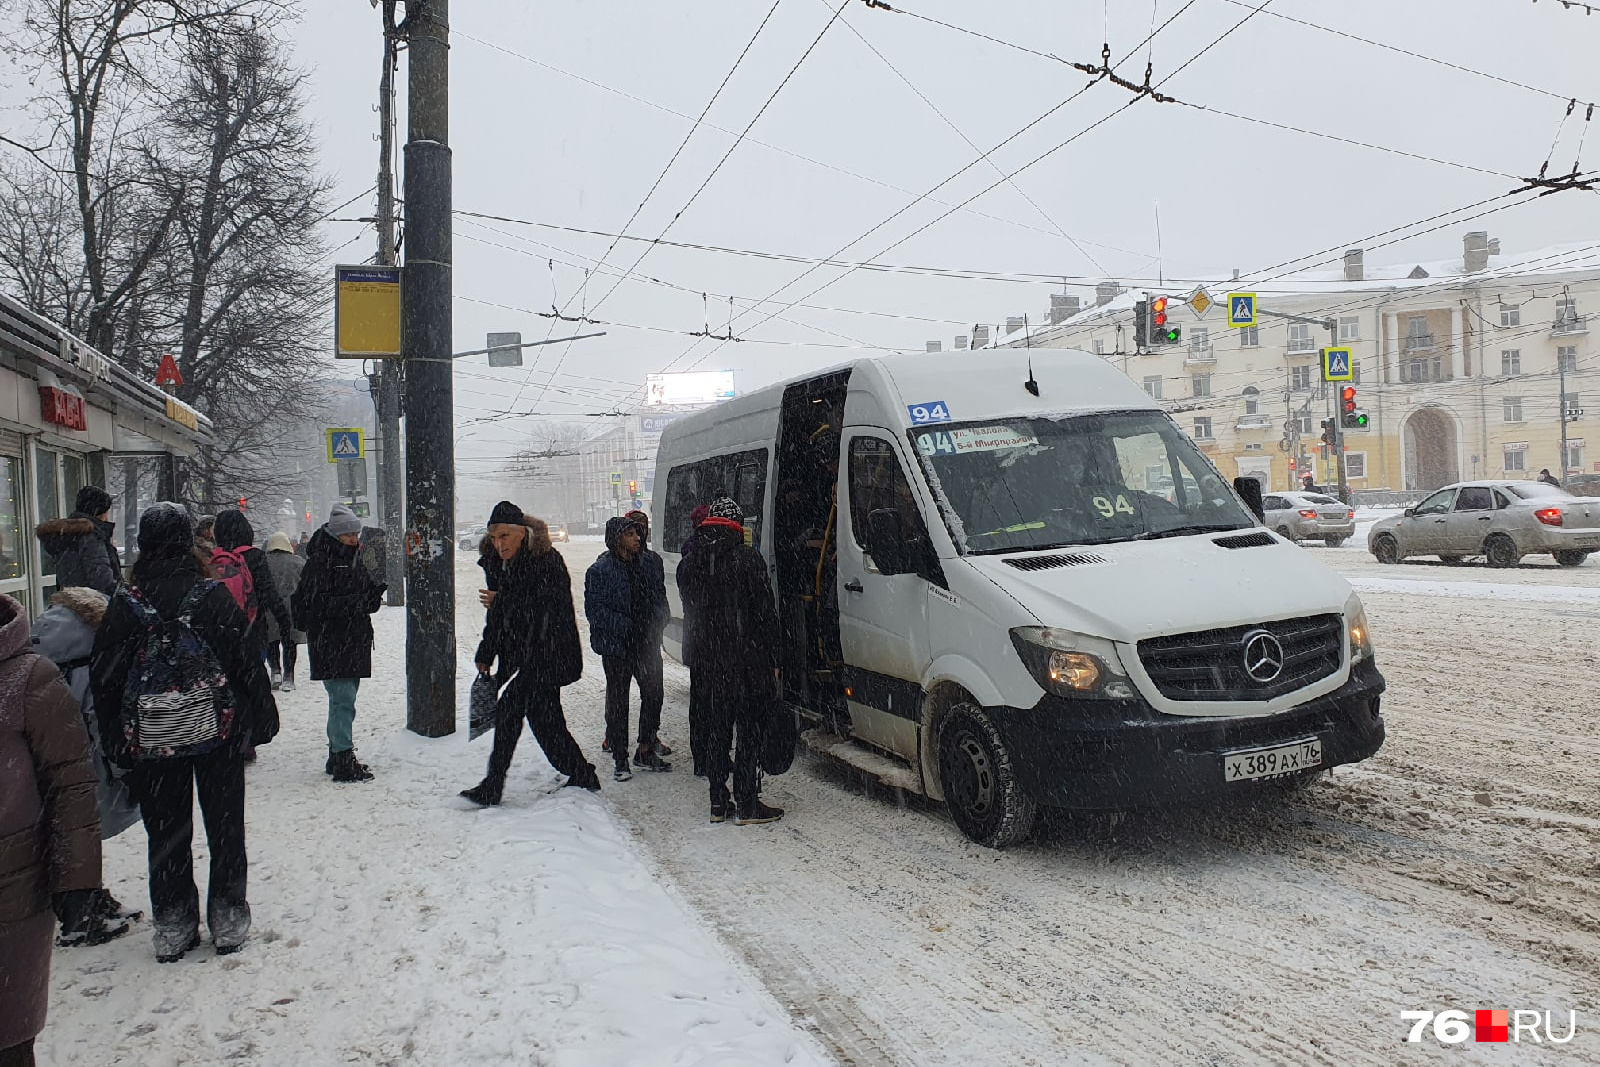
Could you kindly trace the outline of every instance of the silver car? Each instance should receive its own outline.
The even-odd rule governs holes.
[[[1368,534],[1368,549],[1380,563],[1394,564],[1409,556],[1434,555],[1452,564],[1470,556],[1483,556],[1492,567],[1513,567],[1524,555],[1550,553],[1562,567],[1580,566],[1592,551],[1600,550],[1600,500],[1575,497],[1560,488],[1531,480],[1487,480],[1456,483],[1436,492],[1402,515],[1378,521]]]
[[[1319,493],[1299,491],[1268,494],[1262,499],[1266,525],[1289,540],[1321,539],[1330,547],[1338,547],[1355,533],[1354,510],[1335,498]]]

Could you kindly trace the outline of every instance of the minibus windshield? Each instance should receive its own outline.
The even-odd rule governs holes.
[[[1254,520],[1216,470],[1169,418],[1158,412],[1135,411],[1066,417],[997,419],[979,423],[920,426],[910,431],[911,441],[962,553],[986,554],[1186,535],[1253,527]]]

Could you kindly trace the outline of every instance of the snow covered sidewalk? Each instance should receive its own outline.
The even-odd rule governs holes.
[[[208,944],[173,966],[155,964],[147,922],[119,942],[55,953],[49,1022],[38,1046],[42,1065],[321,1064],[513,1064],[555,1067],[823,1065],[832,1062],[661,879],[600,796],[565,788],[525,734],[503,808],[479,811],[455,794],[480,778],[490,738],[424,740],[404,732],[403,610],[386,608],[377,619],[376,677],[362,686],[356,725],[357,749],[378,777],[370,784],[335,786],[323,775],[325,698],[319,683],[280,697],[284,731],[248,773],[248,820],[254,931],[243,953],[219,959]],[[114,894],[146,909],[144,833],[138,826],[106,845],[106,877]],[[197,840],[197,881],[205,893],[205,847]]]

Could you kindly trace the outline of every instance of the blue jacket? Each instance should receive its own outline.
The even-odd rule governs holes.
[[[639,570],[636,580],[647,601],[640,609],[646,619],[643,634],[636,631],[633,598],[634,585],[630,580],[629,567],[614,551],[626,519],[614,517],[607,521],[605,538],[607,549],[587,571],[585,581],[585,611],[589,624],[591,649],[600,656],[626,656],[658,645],[670,614],[664,583],[664,563],[659,555],[647,549],[642,551],[637,563]]]

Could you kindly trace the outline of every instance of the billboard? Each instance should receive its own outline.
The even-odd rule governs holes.
[[[711,404],[735,396],[734,371],[699,371],[647,374],[646,406],[686,404]]]

